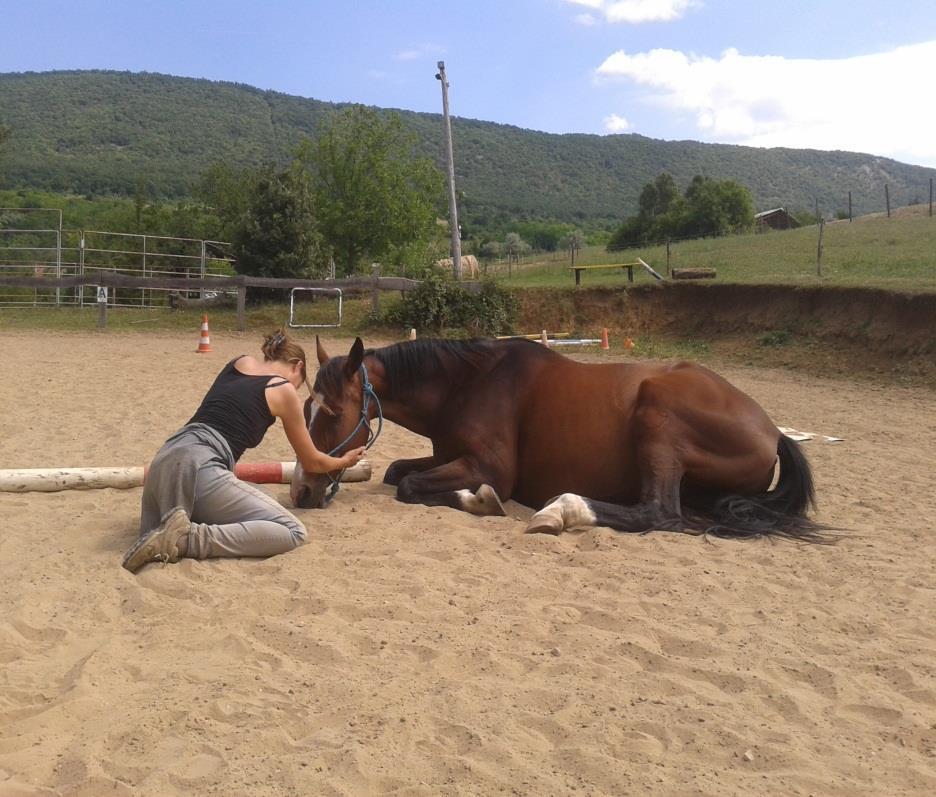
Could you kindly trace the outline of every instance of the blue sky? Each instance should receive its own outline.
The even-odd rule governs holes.
[[[717,0],[371,0],[264,2],[241,0],[0,0],[0,72],[88,69],[146,71],[237,82],[317,99],[435,112],[442,108],[435,62],[446,61],[452,114],[558,133],[638,133],[655,138],[861,151],[936,168],[936,107],[933,84],[936,67],[936,7],[933,0],[787,0],[783,3]]]

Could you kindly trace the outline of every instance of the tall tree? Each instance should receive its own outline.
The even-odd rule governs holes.
[[[673,205],[680,197],[680,193],[673,177],[668,172],[663,172],[653,181],[644,186],[639,199],[639,214],[646,219],[652,219],[667,214],[671,210]]]
[[[354,274],[363,258],[391,261],[429,241],[435,233],[435,221],[443,200],[443,175],[429,160],[415,156],[416,137],[406,132],[398,114],[381,114],[362,106],[353,106],[334,114],[327,122],[315,143],[305,142],[298,155],[314,175],[316,202],[320,227],[327,245],[332,249],[340,275]]]
[[[722,235],[748,228],[753,224],[754,210],[753,200],[749,190],[735,181],[727,180],[718,181],[697,175],[688,186],[685,195],[686,205],[678,233],[682,236]]]
[[[12,132],[10,128],[0,123],[0,159],[2,157],[5,146],[12,137]]]
[[[249,206],[250,188],[254,173],[244,169],[238,169],[222,161],[217,161],[202,173],[194,194],[204,206],[205,213],[216,217],[218,234],[223,240],[230,241],[234,235],[234,229]]]
[[[570,253],[570,263],[574,266],[576,256],[579,250],[584,247],[586,240],[583,232],[578,229],[574,229],[560,239],[559,245]]]
[[[663,172],[652,182],[645,185],[640,196],[638,214],[625,220],[612,235],[607,247],[609,252],[651,242],[660,242],[668,238],[698,237],[712,235],[722,235],[748,228],[753,224],[754,206],[750,191],[744,186],[732,180],[717,181],[697,174],[681,197],[672,177]]]
[[[262,168],[251,177],[245,209],[233,226],[232,242],[237,272],[256,276],[283,277],[312,277],[324,272],[324,258],[314,210],[314,201],[308,174],[304,169],[295,165],[285,170]]]

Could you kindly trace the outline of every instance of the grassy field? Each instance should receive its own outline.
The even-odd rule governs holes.
[[[894,211],[891,218],[879,213],[852,221],[829,222],[825,226],[821,276],[817,275],[818,227],[672,243],[670,250],[670,268],[711,267],[717,269],[717,282],[726,283],[867,286],[907,292],[936,292],[936,217],[929,218],[927,205],[919,205]],[[568,287],[574,284],[567,254],[555,254],[546,259],[529,259],[508,279],[505,265],[501,264],[488,271],[516,286]],[[602,247],[591,247],[579,253],[576,262],[583,265],[632,261],[640,257],[662,274],[666,274],[667,261],[665,245],[610,253]],[[626,271],[609,271],[583,273],[582,285],[626,285]],[[635,272],[635,281],[650,282],[653,278],[641,269]]]
[[[929,218],[926,205],[897,209],[889,220],[884,213],[825,225],[823,275],[816,275],[817,227],[752,235],[672,243],[670,267],[708,266],[717,269],[719,283],[867,286],[906,292],[936,292],[936,218]],[[95,330],[98,312],[94,305],[83,308],[0,308],[0,329]],[[193,308],[176,310],[109,310],[107,329],[126,332],[144,332],[151,329],[191,331],[196,342],[202,310]],[[527,261],[508,279],[503,263],[488,271],[511,287],[573,287],[567,256],[556,254],[544,259]],[[405,330],[392,330],[372,321],[370,298],[346,299],[341,333],[391,337],[404,334]],[[592,247],[580,253],[577,262],[587,264],[622,262],[641,257],[661,273],[666,273],[666,247],[653,247],[610,254],[601,247]],[[247,334],[258,334],[288,321],[288,303],[248,305]],[[336,309],[330,300],[300,306],[297,321],[334,322]],[[227,332],[236,330],[236,314],[233,307],[208,308],[212,330]],[[625,271],[585,272],[582,285],[611,286],[627,284]],[[381,310],[399,301],[399,294],[383,293]],[[634,271],[637,283],[653,282],[653,278],[641,269]]]

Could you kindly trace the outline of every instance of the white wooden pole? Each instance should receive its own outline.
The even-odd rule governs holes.
[[[143,486],[146,471],[145,467],[79,468],[0,469],[0,492],[51,492],[74,489],[78,490],[108,488],[125,489]],[[236,466],[235,471],[239,478],[256,483],[291,483],[295,462],[272,463],[242,463]],[[346,482],[361,482],[370,480],[372,473],[371,462],[362,459],[358,464],[346,470],[342,480]]]

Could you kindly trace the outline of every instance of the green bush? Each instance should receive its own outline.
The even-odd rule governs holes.
[[[428,272],[419,287],[406,293],[402,301],[385,314],[384,319],[387,324],[441,333],[445,330],[460,330],[474,336],[491,336],[511,331],[518,307],[516,298],[492,281],[483,281],[479,293],[471,293],[447,276],[434,272]]]

